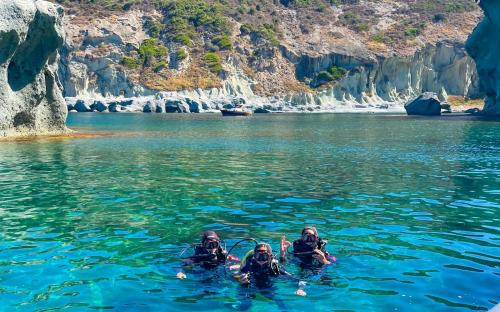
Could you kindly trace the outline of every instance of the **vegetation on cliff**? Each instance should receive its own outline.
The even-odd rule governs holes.
[[[373,57],[398,55],[410,56],[428,43],[433,44],[443,40],[464,40],[480,16],[473,2],[468,0],[289,0],[63,0],[52,0],[63,4],[71,16],[93,16],[104,19],[134,11],[143,12],[143,28],[149,37],[131,49],[125,49],[119,62],[132,78],[155,90],[177,90],[186,86],[203,87],[219,87],[229,60],[237,60],[239,68],[257,82],[252,86],[256,92],[267,94],[285,93],[290,89],[303,91],[330,85],[341,79],[347,73],[343,65],[326,63],[308,74],[309,80],[292,77],[296,65],[281,52],[289,50],[298,55],[326,55],[339,49],[348,55],[369,54]],[[196,84],[204,80],[202,85]]]

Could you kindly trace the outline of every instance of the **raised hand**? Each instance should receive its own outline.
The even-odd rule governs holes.
[[[280,243],[280,258],[283,259],[285,258],[287,251],[287,250],[292,244],[288,241],[286,241],[286,236],[284,235],[282,235]]]

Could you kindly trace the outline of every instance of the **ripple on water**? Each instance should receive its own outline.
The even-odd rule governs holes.
[[[305,224],[315,224],[321,236],[329,241],[327,249],[338,258],[337,265],[324,268],[319,274],[301,271],[292,261],[287,263],[288,270],[308,281],[306,298],[294,296],[296,282],[277,280],[272,301],[257,291],[250,310],[277,311],[277,300],[282,299],[290,311],[319,310],[385,311],[414,309],[419,311],[484,310],[498,302],[500,227],[499,208],[500,155],[497,151],[498,124],[466,121],[411,119],[401,116],[358,115],[256,116],[250,119],[226,119],[210,115],[71,114],[69,123],[97,130],[132,131],[135,135],[2,144],[0,155],[0,309],[23,311],[109,309],[120,311],[162,310],[185,311],[207,310],[224,311],[238,309],[248,294],[223,270],[207,271],[181,266],[180,258],[192,254],[191,243],[199,242],[201,232],[210,229],[218,231],[230,247],[243,236],[268,241],[277,251],[281,233],[291,240],[298,238]],[[254,245],[250,241],[232,251],[240,258]],[[187,273],[187,280],[176,280],[175,275],[180,268]]]

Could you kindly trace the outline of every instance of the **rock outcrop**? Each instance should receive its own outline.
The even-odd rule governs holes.
[[[438,98],[437,94],[430,92],[426,92],[404,106],[406,111],[408,115],[436,116],[441,115],[441,103]]]
[[[474,31],[467,40],[466,45],[467,50],[470,56],[475,60],[479,77],[480,88],[486,94],[485,105],[482,113],[489,115],[500,115],[500,18],[500,2],[497,0],[482,0],[478,3],[485,13],[484,19],[478,25]]]
[[[0,1],[0,136],[17,135],[27,135],[47,133],[54,133],[67,131],[65,124],[67,113],[66,105],[62,93],[62,89],[58,77],[58,56],[57,49],[62,46],[64,35],[62,25],[63,8],[45,1],[23,0]]]

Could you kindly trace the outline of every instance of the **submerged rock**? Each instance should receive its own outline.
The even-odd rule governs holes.
[[[469,37],[466,43],[466,49],[470,56],[475,60],[479,79],[480,89],[486,94],[485,105],[483,110],[483,114],[488,115],[500,115],[500,58],[498,57],[500,54],[500,1],[496,0],[483,0],[478,3],[485,13],[484,19],[478,25],[474,31]]]
[[[45,1],[3,0],[0,4],[0,136],[63,132],[67,131],[65,124],[67,113],[67,107],[63,97],[58,75],[58,55],[57,50],[62,46],[64,35],[62,24],[63,9],[59,6]]]
[[[430,92],[426,92],[421,95],[414,100],[404,105],[404,107],[408,115],[418,115],[433,116],[437,116],[441,115],[441,103],[436,93]]]

